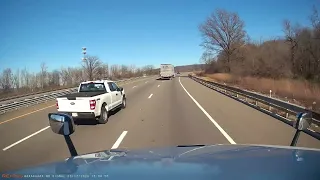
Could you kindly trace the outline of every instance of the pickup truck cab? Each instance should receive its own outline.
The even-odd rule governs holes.
[[[56,99],[57,111],[68,114],[75,118],[91,118],[96,120],[100,123],[106,123],[108,120],[108,116],[109,112],[119,107],[124,108],[126,107],[126,96],[124,91],[122,87],[118,87],[116,83],[112,81],[108,80],[100,80],[98,81],[89,81],[80,83],[77,93],[74,93],[61,96]]]

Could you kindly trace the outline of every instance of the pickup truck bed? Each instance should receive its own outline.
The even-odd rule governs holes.
[[[92,97],[106,93],[108,92],[78,92],[76,93],[68,94],[57,97],[60,98],[67,98],[69,100],[76,100],[77,97]]]

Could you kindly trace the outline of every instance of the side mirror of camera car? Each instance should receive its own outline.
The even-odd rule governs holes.
[[[306,130],[311,126],[312,118],[312,113],[300,113],[297,115],[297,119],[293,126],[294,126],[294,128],[301,131]]]
[[[294,137],[290,145],[291,146],[296,146],[297,142],[299,138],[300,132],[306,130],[311,126],[312,118],[312,113],[308,112],[306,113],[300,113],[297,115],[297,119],[293,126],[296,130]]]
[[[54,133],[66,136],[68,136],[75,132],[75,126],[73,118],[70,115],[61,113],[50,113],[48,114],[49,122],[50,126],[52,130]]]

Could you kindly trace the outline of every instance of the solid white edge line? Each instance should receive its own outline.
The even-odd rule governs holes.
[[[126,135],[128,131],[123,131],[122,133],[114,144],[111,149],[115,149],[119,147],[120,144]]]
[[[137,87],[138,86],[133,86],[133,88]]]
[[[236,142],[225,132],[227,131],[224,131],[222,127],[212,118],[200,104],[196,101],[186,89],[183,85],[180,80],[180,76],[179,78],[179,82],[182,87],[188,95],[194,102],[198,107],[207,117],[217,128],[228,141],[232,144],[236,144]]]
[[[160,85],[159,85],[156,87],[160,87]]]
[[[150,99],[153,95],[154,94],[150,94],[148,98]]]
[[[49,126],[48,126],[44,128],[26,137],[8,146],[3,149],[3,151],[5,151],[22,142],[32,137],[33,136],[34,136],[47,129],[51,127]]]

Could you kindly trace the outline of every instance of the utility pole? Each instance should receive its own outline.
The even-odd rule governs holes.
[[[86,47],[82,47],[82,52],[83,56],[82,60],[84,63],[87,59],[86,58]],[[83,68],[82,73],[85,73],[85,71]],[[86,78],[85,77],[85,79],[86,79]]]
[[[82,60],[84,61],[88,60],[86,58],[86,47],[82,47],[82,52],[83,56]]]

